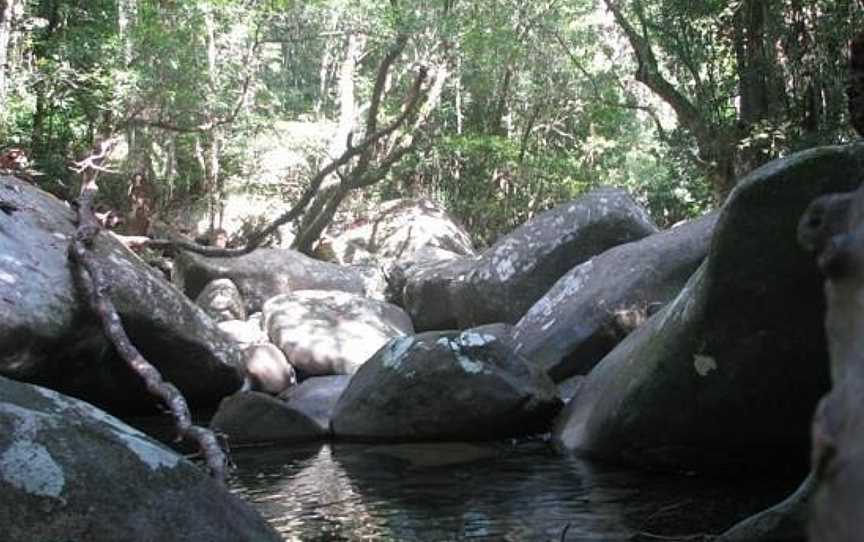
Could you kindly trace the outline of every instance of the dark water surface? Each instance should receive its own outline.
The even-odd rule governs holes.
[[[229,483],[232,490],[252,503],[288,541],[446,541],[469,540],[521,541],[560,541],[566,527],[566,541],[666,540],[701,533],[717,533],[746,516],[779,500],[795,486],[795,480],[724,480],[692,476],[644,473],[603,467],[558,454],[543,442],[489,444],[415,444],[378,446],[349,444],[235,450],[232,455],[237,466]]]

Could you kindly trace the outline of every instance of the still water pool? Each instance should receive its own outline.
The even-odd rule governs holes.
[[[795,486],[795,480],[724,480],[684,475],[652,474],[602,467],[557,453],[543,441],[517,443],[369,445],[348,444],[235,450],[232,455],[236,466],[230,481],[230,489],[253,504],[288,541],[448,541],[471,540],[510,541],[596,541],[685,539],[687,535],[718,532],[746,516],[779,500]]]

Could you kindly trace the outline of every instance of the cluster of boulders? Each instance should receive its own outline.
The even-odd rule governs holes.
[[[620,313],[664,303],[678,290],[704,255],[713,219],[701,220],[698,227],[683,227],[673,235],[661,234],[642,208],[624,190],[600,189],[540,215],[480,254],[475,254],[459,225],[427,200],[386,205],[381,215],[344,232],[343,237],[330,240],[329,257],[340,262],[381,268],[388,281],[385,300],[374,299],[379,292],[359,292],[361,281],[346,278],[358,269],[324,262],[305,262],[305,257],[290,251],[259,251],[234,260],[185,255],[177,259],[175,281],[210,314],[235,330],[254,328],[261,338],[243,349],[251,389],[224,400],[211,425],[234,442],[289,441],[329,438],[375,441],[464,440],[503,438],[547,431],[563,403],[548,368],[525,355],[550,327],[545,320],[513,327],[538,300],[566,321],[569,301],[543,297],[571,269],[590,262],[608,249],[652,241],[667,252],[642,266],[634,261],[649,248],[631,249],[634,275],[660,261],[658,275],[646,281],[634,276],[622,300],[609,300],[610,315],[597,318],[606,333]],[[252,318],[243,325],[233,308],[245,307]],[[285,358],[259,355],[267,342]],[[295,393],[288,377],[297,374],[303,392]],[[605,275],[614,262],[597,266]],[[204,294],[225,290],[221,297]],[[627,334],[622,327],[613,336]]]
[[[109,234],[100,236],[95,249],[105,262],[112,296],[131,339],[147,358],[198,407],[219,406],[211,425],[234,443],[342,439],[378,442],[499,439],[549,431],[561,449],[639,466],[716,469],[752,467],[807,453],[811,415],[818,400],[830,388],[828,348],[822,322],[825,305],[820,268],[796,241],[797,222],[811,200],[825,194],[854,189],[862,175],[861,144],[813,149],[766,165],[742,180],[721,210],[661,232],[632,197],[620,189],[602,188],[541,214],[478,254],[460,225],[429,200],[400,200],[327,241],[317,252],[326,262],[286,249],[261,249],[239,258],[211,258],[185,253],[174,261],[172,286]],[[72,213],[63,203],[14,178],[1,179],[0,196],[17,210],[0,218],[0,374],[82,398],[115,413],[146,411],[154,406],[137,377],[120,362],[81,299],[65,252],[73,230]],[[58,492],[53,448],[35,439],[37,422],[59,427],[25,401],[0,409],[0,426],[9,426],[7,443],[0,440],[0,479],[15,486],[16,442],[26,440],[52,476],[35,491]],[[856,258],[823,256],[823,268],[832,272],[834,303],[855,303]],[[833,419],[846,411],[840,398],[820,410],[818,451],[847,446]],[[845,342],[831,342],[835,357],[843,355]],[[843,398],[858,393],[848,385]]]

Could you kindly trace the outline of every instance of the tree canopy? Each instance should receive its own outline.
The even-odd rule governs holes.
[[[324,129],[327,145],[304,150],[308,171],[283,183],[286,209],[306,193],[296,246],[308,252],[338,209],[361,190],[368,199],[424,195],[441,201],[484,243],[555,204],[602,184],[628,187],[663,225],[695,215],[721,201],[743,175],[766,161],[806,147],[850,140],[844,93],[850,39],[864,19],[864,8],[852,0],[751,0],[688,2],[677,0],[437,0],[433,1],[255,0],[0,0],[0,144],[27,149],[40,186],[70,196],[75,180],[67,165],[87,154],[100,139],[115,137],[123,151],[103,178],[101,194],[115,206],[123,206],[135,172],[152,181],[161,208],[189,198],[208,202],[211,227],[219,227],[227,177],[253,176],[259,165],[251,149],[257,136],[288,120]],[[317,171],[341,158],[345,160],[316,180]]]

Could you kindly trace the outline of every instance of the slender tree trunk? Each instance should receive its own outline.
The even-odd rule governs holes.
[[[340,112],[337,128],[329,147],[328,154],[331,159],[335,159],[345,151],[349,134],[353,132],[356,123],[357,109],[355,93],[355,78],[358,60],[362,55],[366,42],[366,36],[355,33],[349,33],[346,43],[345,56],[340,67],[338,84]],[[313,235],[312,230],[317,228],[313,226],[327,207],[332,198],[340,191],[340,181],[335,175],[331,175],[324,183],[319,193],[313,200],[301,223],[298,239],[295,243],[299,250],[306,252],[311,251],[311,244],[315,242],[323,231],[322,229]],[[299,238],[311,238],[301,243]],[[339,201],[345,198],[344,194]],[[329,219],[324,225],[329,224]]]
[[[311,218],[307,224],[299,231],[297,237],[292,244],[292,248],[306,254],[311,254],[313,246],[333,219],[340,205],[350,191],[341,185],[334,185],[316,195],[317,213],[308,212],[306,216]]]
[[[345,57],[340,67],[338,86],[340,113],[337,129],[330,146],[329,153],[331,158],[338,157],[345,150],[348,136],[354,129],[356,121],[357,109],[355,94],[355,77],[359,58],[362,56],[366,41],[366,36],[356,33],[350,33],[347,38]]]
[[[0,121],[5,121],[6,101],[8,81],[10,73],[9,50],[11,38],[13,11],[15,0],[0,0],[0,114],[4,118],[0,118]]]
[[[127,67],[131,62],[133,57],[134,45],[129,34],[130,27],[134,24],[137,17],[137,0],[118,0],[118,36],[122,45],[124,62]]]
[[[44,80],[40,80],[34,85],[36,97],[36,104],[32,123],[30,148],[33,155],[38,158],[44,154],[46,145],[46,122],[48,118],[48,107],[47,87]],[[34,54],[36,61],[45,57],[47,53],[45,44],[55,33],[60,23],[59,16],[59,7],[57,2],[50,0],[40,5],[39,14],[49,21],[41,37],[34,46]]]
[[[784,95],[783,82],[779,75],[777,67],[778,61],[775,47],[777,40],[773,29],[775,19],[782,19],[783,13],[776,13],[776,0],[745,0],[738,12],[735,25],[735,43],[740,101],[738,117],[743,136],[748,136],[753,128],[764,122],[778,118],[784,107]],[[762,144],[754,141],[739,153],[736,167],[740,175],[745,174],[773,157],[770,141],[764,139]],[[814,91],[810,82],[810,93]]]
[[[137,0],[118,0],[117,4],[118,12],[117,22],[118,28],[118,37],[120,41],[123,53],[124,66],[129,67],[132,62],[134,50],[134,45],[130,33],[130,29],[134,24],[137,18]],[[136,145],[137,140],[136,133],[137,127],[131,123],[125,130],[128,150],[128,155],[133,168],[140,172],[141,163],[137,163],[142,152],[150,154],[150,148],[145,148],[139,149]],[[147,170],[146,175],[152,173]]]
[[[220,175],[221,128],[214,127],[202,133],[203,145],[203,161],[205,181],[205,188],[208,195],[209,207],[209,222],[211,231],[221,227],[224,214],[224,181]],[[208,77],[208,83],[210,94],[210,102],[207,108],[207,113],[211,122],[215,121],[217,113],[213,102],[218,91],[216,31],[216,23],[212,9],[206,9],[204,19],[206,34]]]
[[[462,84],[462,60],[461,55],[457,58],[456,65],[455,90],[455,98],[456,128],[457,134],[460,135],[463,133],[463,113],[462,111],[463,107]]]

